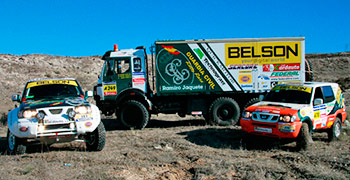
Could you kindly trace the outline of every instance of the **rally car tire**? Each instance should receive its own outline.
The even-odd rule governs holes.
[[[20,155],[25,153],[26,151],[26,146],[23,142],[24,140],[15,136],[8,128],[7,139],[7,150],[9,155]]]
[[[102,122],[100,122],[100,123],[96,129],[92,132],[91,133],[87,133],[86,138],[86,147],[88,151],[101,151],[104,147],[105,146],[106,132],[105,128]]]
[[[128,100],[123,104],[121,109],[118,117],[124,126],[129,129],[144,129],[147,124],[150,118],[149,113],[146,108],[143,104],[135,100]]]
[[[227,97],[221,97],[217,99],[211,104],[211,105],[209,109],[209,115],[208,120],[210,124],[224,126],[236,125],[239,120],[240,116],[240,108],[238,104],[234,99]]]
[[[298,135],[296,144],[297,150],[307,150],[313,142],[311,133],[309,127],[309,126],[307,123],[303,123],[300,130],[299,135]]]
[[[331,141],[339,140],[340,134],[341,136],[342,127],[340,119],[337,117],[332,126],[328,131],[327,134],[328,132],[328,140]]]

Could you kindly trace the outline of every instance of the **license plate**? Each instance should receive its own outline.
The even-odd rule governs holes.
[[[272,133],[272,129],[270,128],[256,127],[254,127],[254,130],[259,132]]]
[[[44,120],[44,124],[61,124],[69,122],[68,120],[64,119],[46,119],[48,120]]]

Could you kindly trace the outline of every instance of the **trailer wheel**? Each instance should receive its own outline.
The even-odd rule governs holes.
[[[105,128],[102,122],[100,122],[100,123],[96,129],[93,132],[87,133],[86,137],[87,143],[86,141],[86,146],[88,151],[101,151],[104,147],[105,146],[106,132]]]
[[[305,60],[305,80],[308,81],[313,81],[313,76],[312,65],[310,61],[306,59]]]
[[[339,138],[341,134],[342,127],[340,119],[337,117],[332,126],[328,131],[327,134],[328,132],[328,140],[330,141],[339,140]]]
[[[312,136],[310,131],[309,126],[307,123],[303,123],[300,130],[299,134],[297,138],[297,142],[296,147],[298,151],[303,150],[307,150],[312,143],[313,143]]]
[[[25,153],[26,151],[26,146],[23,142],[24,140],[17,137],[8,129],[7,138],[7,150],[9,155],[20,155]]]
[[[149,120],[149,113],[146,108],[143,104],[137,101],[133,100],[128,100],[123,104],[118,116],[120,119],[123,125],[130,129],[143,129],[147,124]]]
[[[211,104],[211,105],[209,109],[209,123],[211,124],[224,126],[235,125],[239,120],[240,114],[240,110],[239,106],[235,100],[231,98],[225,97],[221,97],[217,99]]]

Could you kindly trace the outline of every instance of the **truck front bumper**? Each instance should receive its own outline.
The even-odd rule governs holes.
[[[241,126],[242,130],[248,133],[258,135],[270,137],[281,138],[296,138],[298,135],[302,124],[301,122],[285,123],[277,122],[273,123],[269,123],[258,121],[254,121],[250,119],[242,118],[241,119]]]

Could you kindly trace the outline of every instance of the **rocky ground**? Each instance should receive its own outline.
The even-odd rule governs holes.
[[[295,143],[286,144],[268,139],[257,139],[255,146],[247,147],[242,141],[243,135],[239,126],[230,127],[208,126],[201,117],[192,117],[180,118],[175,115],[153,115],[147,128],[143,130],[122,130],[113,118],[103,118],[107,131],[107,140],[105,149],[100,152],[86,152],[82,143],[73,143],[59,144],[49,148],[43,146],[31,148],[29,153],[21,156],[6,156],[6,125],[0,125],[0,151],[4,155],[0,155],[0,179],[128,179],[132,180],[137,179],[244,179],[350,179],[350,140],[348,127],[344,131],[340,141],[328,143],[326,134],[314,133],[314,144],[309,150],[300,152],[295,151]],[[0,83],[0,103],[1,121],[5,122],[8,111],[14,107],[15,103],[11,102],[11,95],[21,93],[27,80],[35,78],[62,77],[72,77],[77,79],[85,90],[91,90],[96,81],[103,63],[98,56],[90,57],[71,57],[40,55],[36,54],[19,56],[0,54]],[[347,99],[350,100],[350,53],[340,53],[336,54],[308,54],[307,58],[312,62],[315,81],[328,81],[341,83]]]

